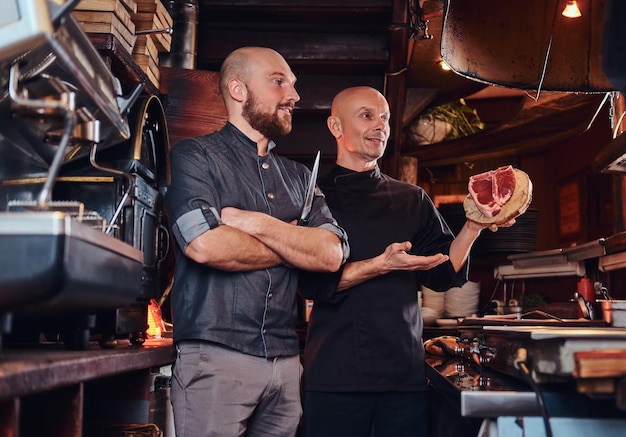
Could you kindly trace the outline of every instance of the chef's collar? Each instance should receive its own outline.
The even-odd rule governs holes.
[[[373,169],[359,172],[351,169],[346,168],[336,164],[333,173],[333,179],[338,177],[355,176],[360,176],[365,178],[378,179],[381,175],[381,171],[378,165]]]
[[[223,129],[226,133],[231,135],[241,142],[243,145],[248,146],[254,149],[255,153],[258,154],[257,143],[248,137],[232,123],[228,121]],[[276,145],[273,140],[269,140],[268,145],[268,154]]]

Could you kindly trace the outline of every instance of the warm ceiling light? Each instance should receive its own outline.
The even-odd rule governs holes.
[[[451,69],[449,65],[442,59],[439,63],[442,70],[446,71],[450,71]]]
[[[572,1],[568,1],[562,13],[563,16],[570,18],[576,18],[581,17],[581,13],[578,7],[577,2],[576,0],[570,0]]]

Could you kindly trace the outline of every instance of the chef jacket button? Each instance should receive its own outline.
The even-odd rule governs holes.
[[[268,299],[271,299],[273,297],[273,293],[269,293],[268,295]]]
[[[263,163],[262,164],[262,168],[265,169],[269,169],[270,166],[269,163],[265,162]]]
[[[267,330],[265,329],[263,329],[262,332],[264,334],[266,334]]]
[[[209,205],[205,203],[204,202],[201,206],[202,211],[203,210],[207,210],[209,209]]]
[[[267,192],[267,196],[269,199],[273,199],[274,197],[274,193],[270,192],[268,194]]]

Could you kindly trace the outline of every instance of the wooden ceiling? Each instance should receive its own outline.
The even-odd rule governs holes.
[[[235,48],[246,45],[270,46],[283,54],[298,78],[297,88],[302,98],[296,109],[293,132],[279,141],[279,152],[309,164],[316,150],[321,149],[326,163],[334,161],[335,145],[325,125],[333,95],[345,87],[359,85],[373,86],[385,94],[392,110],[392,135],[384,161],[386,171],[395,176],[402,156],[417,156],[419,165],[431,166],[453,164],[467,159],[524,152],[578,134],[586,129],[604,100],[604,90],[588,93],[554,92],[530,82],[525,90],[510,88],[511,84],[494,87],[475,77],[477,71],[494,71],[506,79],[517,62],[529,62],[522,58],[516,46],[508,50],[519,55],[509,61],[500,55],[486,64],[471,64],[474,59],[484,61],[488,46],[501,39],[496,32],[524,29],[539,33],[534,40],[541,41],[546,20],[531,25],[506,27],[502,17],[516,17],[510,10],[517,3],[498,0],[465,0],[461,2],[482,19],[463,24],[462,17],[472,15],[466,10],[459,10],[453,30],[463,26],[473,37],[446,34],[446,54],[464,69],[461,74],[441,69],[442,49],[442,30],[451,20],[444,20],[444,0],[229,0],[199,0],[195,68],[217,72],[225,56]],[[463,98],[477,110],[487,127],[484,131],[464,138],[422,146],[414,145],[405,133],[406,127],[427,108]],[[525,10],[559,8],[557,0],[528,0]],[[524,43],[524,34],[509,39],[507,44]],[[509,53],[505,48],[495,46],[494,53]],[[499,68],[502,61],[509,64],[508,70]],[[483,40],[475,40],[475,34],[483,36]]]

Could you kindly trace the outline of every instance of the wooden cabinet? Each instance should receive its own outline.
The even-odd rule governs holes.
[[[171,339],[149,339],[141,346],[123,344],[114,349],[102,349],[97,346],[81,351],[68,351],[60,344],[41,344],[20,348],[13,347],[4,350],[0,356],[0,437],[28,437],[32,436],[65,437],[78,437],[90,435],[86,430],[97,428],[103,424],[150,424],[150,397],[152,374],[161,367],[171,364],[176,356]]]

